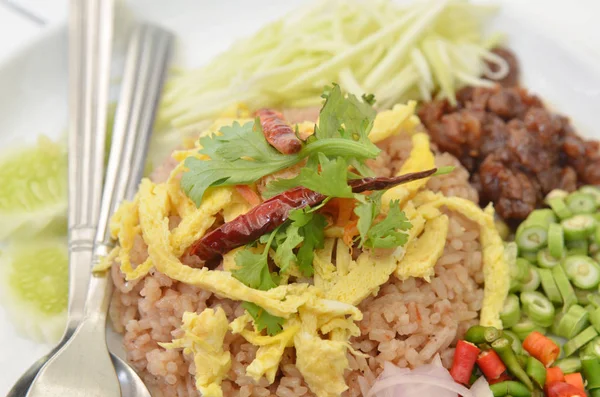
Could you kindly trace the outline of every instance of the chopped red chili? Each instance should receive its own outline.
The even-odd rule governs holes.
[[[479,354],[479,356],[476,361],[478,366],[487,379],[490,380],[499,378],[506,370],[506,367],[498,355],[494,350],[488,350]]]
[[[469,385],[469,381],[479,353],[480,353],[480,349],[476,346],[463,340],[459,340],[456,347],[453,360],[452,366],[450,370],[450,373],[453,379],[458,383]]]

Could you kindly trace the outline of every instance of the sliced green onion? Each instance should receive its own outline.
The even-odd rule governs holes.
[[[584,357],[588,358],[589,357],[593,357],[600,358],[600,337],[595,337],[594,339],[587,343],[583,349],[581,351],[581,356]]]
[[[545,248],[537,252],[537,265],[543,268],[551,268],[561,263],[561,258],[555,258],[552,254],[551,256],[550,252],[549,248]]]
[[[577,302],[577,298],[566,274],[562,266],[557,266],[551,269],[557,286],[561,294],[563,301],[563,311],[567,311],[570,307]]]
[[[589,326],[589,314],[587,310],[581,306],[577,305],[572,305],[569,309],[560,319],[555,331],[557,335],[569,339],[573,338],[587,327]]]
[[[570,358],[565,358],[557,361],[552,365],[560,368],[564,374],[568,374],[573,373],[580,372],[582,368],[582,363],[580,358],[574,357],[568,357]]]
[[[538,273],[540,277],[542,288],[545,294],[549,299],[552,303],[560,304],[563,302],[562,297],[554,279],[551,269],[539,268]]]
[[[600,205],[600,188],[596,186],[590,185],[585,185],[587,186],[582,186],[579,190],[579,192],[590,195],[590,196],[594,197],[595,200],[597,205]]]
[[[554,319],[555,313],[554,307],[548,298],[542,294],[536,291],[526,291],[521,293],[520,299],[523,309],[523,311],[534,323],[543,327],[549,327],[552,323]]]
[[[597,208],[597,204],[595,199],[593,195],[585,193],[579,192],[575,192],[566,197],[565,202],[567,206],[573,214],[590,214],[595,212]]]
[[[598,333],[591,325],[573,338],[566,342],[563,347],[566,358],[570,356],[581,348],[596,337],[598,336]]]
[[[510,275],[515,279],[519,281],[525,281],[529,276],[529,269],[531,265],[529,261],[523,258],[517,258],[514,264],[513,270]]]
[[[529,272],[527,277],[525,281],[521,285],[521,291],[534,291],[538,289],[540,285],[540,277],[538,272],[538,268],[534,266],[529,266]]]
[[[564,220],[561,223],[562,229],[563,227],[564,236],[567,241],[578,240],[584,240],[588,238],[595,230],[597,222],[593,216],[585,214],[580,214]]]
[[[587,382],[587,389],[589,390],[600,389],[600,358],[583,358],[582,361],[582,368],[583,374]]]
[[[590,304],[597,308],[600,307],[600,295],[593,293],[589,293],[587,297],[588,300]]]
[[[592,289],[600,284],[600,266],[589,257],[582,255],[574,255],[566,258],[563,265],[566,273],[568,277],[576,287],[583,289]]]
[[[599,332],[600,332],[600,307],[596,308],[591,309],[593,310],[588,310],[589,316],[589,320],[593,327]]]
[[[524,222],[517,229],[515,240],[520,250],[532,252],[538,250],[546,245],[548,237],[548,227],[543,225]]]
[[[519,254],[521,258],[527,260],[529,263],[534,265],[537,264],[537,252],[535,251],[526,251],[520,250],[520,252]]]
[[[559,198],[563,199],[565,198],[570,194],[566,191],[561,189],[553,189],[552,191],[548,193],[544,199],[545,203],[548,203],[550,199]]]
[[[526,317],[522,317],[520,321],[511,328],[511,330],[522,342],[532,331],[537,331],[545,335],[547,333],[547,329],[536,324],[530,319]]]
[[[528,356],[525,369],[528,376],[532,379],[534,383],[539,389],[543,389],[546,379],[546,367],[538,360],[532,356]]]
[[[512,294],[505,299],[504,306],[500,314],[500,318],[502,322],[504,328],[511,328],[520,321],[521,313],[519,299],[516,295]]]
[[[567,256],[580,255],[588,255],[588,252],[589,244],[587,240],[572,240],[574,241],[569,241],[566,243],[567,251]]]
[[[547,201],[549,205],[558,217],[562,220],[569,218],[573,215],[572,211],[567,207],[563,198],[559,197],[555,197]]]
[[[589,298],[590,292],[590,291],[577,288],[574,288],[575,294],[577,298],[577,303],[582,306],[584,306],[590,304]]]
[[[542,225],[548,227],[552,223],[557,222],[557,218],[552,209],[538,209],[531,212],[528,216],[525,222],[529,224],[535,224]]]
[[[548,249],[551,256],[558,259],[563,258],[565,251],[564,246],[565,248],[564,235],[563,230],[561,226],[557,224],[550,224],[548,231]]]

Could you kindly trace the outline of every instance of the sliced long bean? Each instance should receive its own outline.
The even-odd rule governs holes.
[[[541,268],[538,271],[543,291],[550,301],[557,304],[561,304],[563,302],[562,297],[554,279],[551,269]]]
[[[553,322],[555,315],[555,311],[554,307],[548,298],[542,294],[536,291],[526,291],[521,293],[520,298],[524,313],[535,323],[543,327],[549,327]]]
[[[507,297],[505,301],[504,306],[500,314],[500,318],[502,322],[504,328],[510,328],[519,322],[521,315],[520,304],[519,299],[516,295],[512,294]]]
[[[582,364],[581,360],[577,357],[571,357],[567,358],[563,358],[555,362],[553,366],[560,368],[564,374],[576,373],[582,370]]]
[[[568,357],[574,353],[597,336],[598,336],[598,333],[591,325],[573,338],[565,343],[563,347],[564,351],[566,357]]]
[[[583,289],[590,289],[594,288],[600,284],[600,265],[586,255],[574,255],[566,258],[563,265],[566,273],[570,281],[577,287]]]
[[[593,195],[587,193],[581,192],[575,192],[566,197],[565,202],[567,206],[573,214],[590,214],[596,211],[597,207],[596,200]]]
[[[564,256],[565,252],[565,247],[564,234],[563,230],[561,226],[557,224],[551,224],[548,229],[548,251],[550,255],[556,259],[560,259]]]

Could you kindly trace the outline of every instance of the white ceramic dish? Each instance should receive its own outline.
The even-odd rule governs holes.
[[[533,92],[539,93],[546,101],[562,113],[571,117],[581,134],[600,139],[597,117],[600,100],[600,27],[584,16],[599,15],[595,10],[600,3],[582,0],[575,9],[564,10],[557,0],[544,2],[544,9],[540,11],[541,1],[533,1],[524,7],[515,0],[505,0],[494,27],[507,32],[510,47],[515,50],[521,62],[524,84]],[[63,134],[67,115],[67,98],[66,29],[57,26],[0,65],[0,148],[32,141],[41,133],[57,138]],[[226,49],[234,39],[248,35],[270,20],[277,18],[304,1],[254,0],[250,2],[241,0],[213,1],[175,0],[167,3],[159,0],[134,0],[130,4],[136,19],[153,20],[173,30],[179,38],[177,62],[184,65],[197,65],[207,61],[217,53]],[[25,340],[17,334],[0,307],[0,395],[4,395],[22,371],[50,347]],[[583,22],[578,25],[573,18]]]

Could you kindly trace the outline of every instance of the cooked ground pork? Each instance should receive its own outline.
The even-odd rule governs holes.
[[[541,204],[545,195],[556,188],[572,191],[582,184],[600,184],[600,155],[598,142],[585,140],[576,134],[567,118],[553,113],[546,108],[538,97],[530,94],[521,87],[499,87],[493,88],[480,88],[466,87],[457,93],[458,104],[454,107],[444,100],[424,104],[419,111],[419,116],[439,149],[455,155],[471,173],[471,183],[478,189],[482,206],[493,201],[499,215],[508,220],[523,220],[530,212]]]

